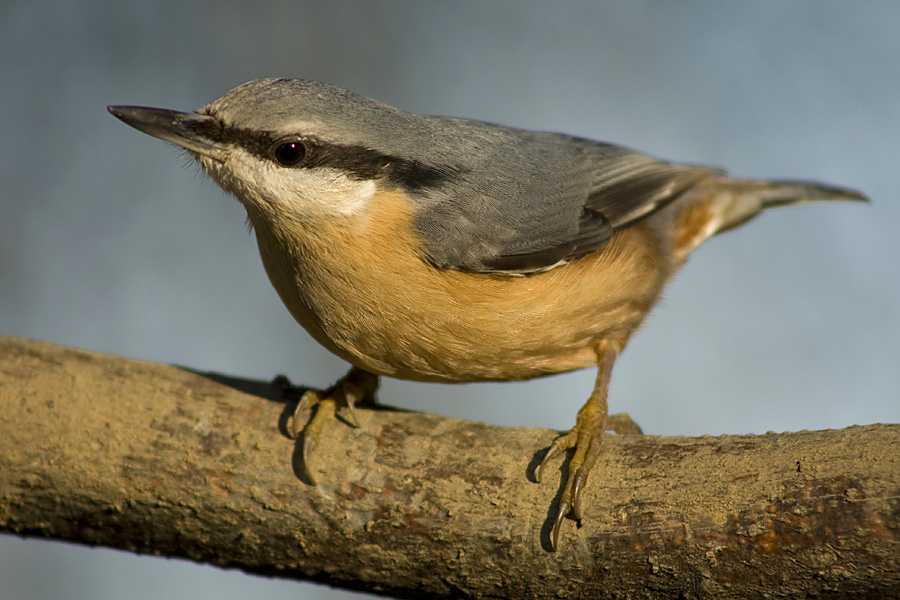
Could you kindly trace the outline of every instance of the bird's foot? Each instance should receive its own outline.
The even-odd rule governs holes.
[[[301,397],[287,425],[289,434],[295,439],[303,433],[302,456],[305,472],[311,484],[317,484],[310,461],[310,456],[326,424],[334,418],[338,405],[346,405],[348,409],[347,419],[353,427],[359,427],[358,415],[355,409],[356,405],[374,402],[374,396],[379,383],[378,376],[362,369],[355,367],[326,391],[307,390]],[[304,428],[300,426],[298,415],[314,407],[318,408]]]
[[[554,440],[535,472],[538,483],[547,464],[570,448],[575,448],[574,453],[568,464],[568,474],[565,486],[559,501],[559,507],[550,534],[550,542],[554,551],[558,548],[560,528],[565,518],[571,513],[576,520],[580,520],[583,514],[581,501],[583,489],[591,470],[600,454],[602,434],[608,428],[619,434],[639,434],[643,431],[627,414],[621,413],[609,416],[607,412],[607,395],[612,367],[618,353],[619,346],[615,342],[603,341],[595,348],[598,358],[598,374],[594,389],[590,397],[578,413],[575,426],[567,433]]]

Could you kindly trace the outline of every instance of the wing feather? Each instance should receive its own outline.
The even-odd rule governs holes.
[[[425,244],[426,259],[436,266],[475,272],[528,274],[543,271],[605,247],[616,228],[625,227],[657,211],[704,178],[720,174],[720,170],[659,160],[623,147],[564,135],[518,130],[469,121],[473,130],[460,151],[479,160],[454,167],[455,179],[427,198],[416,222]]]

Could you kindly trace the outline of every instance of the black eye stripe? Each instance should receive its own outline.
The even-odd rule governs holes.
[[[347,145],[330,143],[304,136],[277,136],[267,132],[254,132],[246,130],[230,129],[225,132],[225,141],[242,147],[263,160],[272,161],[285,168],[331,168],[344,171],[359,180],[385,180],[402,187],[415,190],[425,189],[451,177],[459,175],[462,170],[454,167],[436,167],[386,154],[360,145]],[[305,154],[292,164],[286,164],[277,159],[276,152],[285,144],[300,144]]]

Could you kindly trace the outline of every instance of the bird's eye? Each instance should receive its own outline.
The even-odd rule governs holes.
[[[294,166],[300,163],[305,157],[307,153],[307,148],[301,141],[293,141],[279,144],[274,148],[274,158],[280,164],[287,167]]]

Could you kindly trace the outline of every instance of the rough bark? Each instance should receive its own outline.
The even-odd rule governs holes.
[[[548,530],[563,476],[539,485],[530,480],[535,464],[556,433],[545,430],[503,428],[429,415],[383,410],[360,410],[361,429],[334,420],[314,455],[318,487],[305,483],[298,444],[285,435],[285,421],[294,404],[280,386],[99,354],[20,339],[0,338],[0,530],[194,560],[257,573],[323,582],[342,587],[409,598],[709,598],[900,597],[900,425],[882,425],[776,435],[681,438],[609,436],[586,493],[583,526],[570,522],[563,528],[560,552],[548,552]]]

